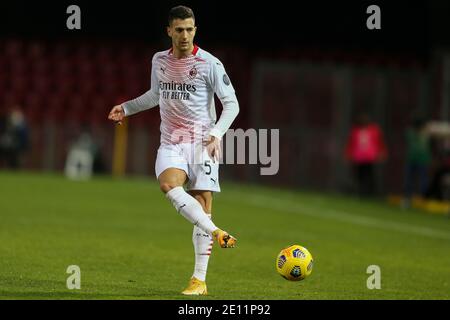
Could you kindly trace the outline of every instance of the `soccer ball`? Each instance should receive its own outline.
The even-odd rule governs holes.
[[[297,245],[292,245],[280,251],[277,258],[276,263],[276,268],[279,274],[286,279],[292,281],[299,281],[304,279],[310,275],[312,271],[313,265],[313,260],[312,256],[309,251],[305,248],[301,246]]]

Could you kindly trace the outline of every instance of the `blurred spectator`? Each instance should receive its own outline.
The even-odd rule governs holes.
[[[444,200],[450,200],[450,150],[447,149],[442,156],[437,165],[432,176],[431,182],[424,195],[427,199]]]
[[[88,129],[85,126],[77,139],[72,145],[67,156],[65,167],[65,173],[68,178],[79,180],[92,178],[91,177],[93,173],[104,173],[104,166],[100,155],[99,148]]]
[[[22,160],[23,154],[29,149],[29,129],[23,113],[20,106],[15,106],[10,111],[0,122],[0,164],[3,163],[7,168],[14,169],[18,169],[21,167],[23,159]]]
[[[346,159],[351,162],[355,183],[357,187],[357,192],[359,196],[370,196],[376,194],[376,186],[374,172],[376,163],[386,160],[387,152],[382,132],[378,124],[370,121],[369,117],[366,113],[362,113],[356,118],[356,122],[351,129],[347,142],[345,150]]]
[[[438,148],[437,157],[433,171],[431,181],[424,196],[429,199],[442,200],[450,200],[450,123],[443,121],[433,121],[427,123],[424,130],[426,135],[427,135],[435,141],[440,148]]]
[[[429,168],[432,160],[432,155],[430,141],[430,134],[427,128],[425,119],[418,118],[413,121],[412,126],[409,127],[406,132],[406,152],[405,191],[404,189],[406,205],[414,194],[420,195],[421,197],[425,196],[428,185]],[[419,184],[415,183],[418,178]]]

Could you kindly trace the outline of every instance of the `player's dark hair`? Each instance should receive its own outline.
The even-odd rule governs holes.
[[[172,21],[176,19],[180,19],[182,20],[186,19],[191,18],[195,21],[195,17],[192,9],[188,7],[181,5],[174,7],[169,11],[168,20],[169,25],[171,25]]]

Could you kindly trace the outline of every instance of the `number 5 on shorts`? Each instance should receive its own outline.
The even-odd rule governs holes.
[[[210,175],[211,173],[211,169],[210,160],[205,160],[204,166],[208,168],[208,171],[204,173],[207,175]]]

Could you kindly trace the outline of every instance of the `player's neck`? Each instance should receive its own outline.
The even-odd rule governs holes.
[[[193,44],[190,48],[184,51],[178,50],[177,48],[173,47],[173,56],[178,59],[180,59],[188,57],[192,55],[194,50],[194,46]]]

